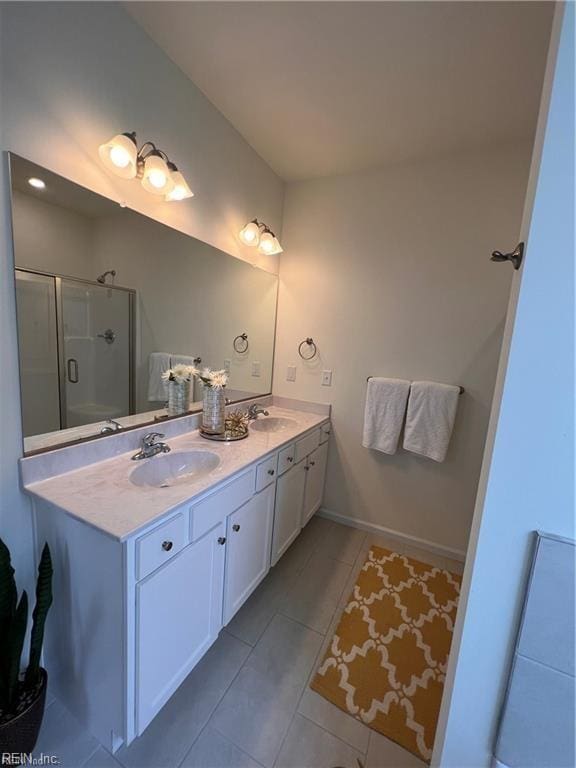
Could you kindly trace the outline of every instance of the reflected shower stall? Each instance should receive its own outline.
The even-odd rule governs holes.
[[[23,432],[25,437],[120,417],[134,413],[134,322],[135,290],[28,270],[15,269],[16,283],[20,368],[22,387]]]

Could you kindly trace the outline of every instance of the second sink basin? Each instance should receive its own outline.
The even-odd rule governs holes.
[[[257,431],[268,432],[278,432],[294,426],[298,423],[294,420],[289,418],[272,416],[270,417],[265,417],[255,420],[250,424],[250,428]]]
[[[220,457],[211,451],[193,450],[164,454],[144,460],[142,464],[133,469],[130,474],[130,480],[134,485],[144,487],[169,487],[186,483],[198,479],[214,470],[220,463]]]

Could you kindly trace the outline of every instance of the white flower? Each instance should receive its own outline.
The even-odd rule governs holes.
[[[191,380],[192,376],[196,375],[197,373],[196,369],[192,366],[182,364],[178,364],[162,373],[161,378],[165,381],[173,381],[179,384]]]
[[[221,370],[212,372],[210,377],[211,381],[211,386],[216,389],[220,389],[226,386],[228,380],[228,376],[225,370]]]

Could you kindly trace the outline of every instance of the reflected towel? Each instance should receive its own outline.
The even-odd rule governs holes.
[[[186,365],[195,367],[194,358],[193,356],[183,355],[172,355],[172,366],[179,365]]]
[[[409,396],[403,447],[407,450],[424,456],[441,463],[445,458],[454,425],[460,392],[459,387],[435,382],[420,381],[412,383]]]
[[[410,381],[373,377],[368,380],[366,399],[362,445],[367,448],[378,450],[388,454],[395,454],[404,418],[410,385]]]
[[[170,353],[152,352],[149,356],[148,402],[163,402],[167,401],[168,397],[167,383],[162,380],[161,375],[171,367],[171,357]]]

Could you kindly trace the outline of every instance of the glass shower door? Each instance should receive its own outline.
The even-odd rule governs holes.
[[[131,362],[132,356],[131,329],[131,292],[108,286],[99,286],[63,278],[57,278],[58,305],[61,309],[61,374],[64,381],[61,402],[63,427],[73,427],[128,415],[132,410],[131,382],[132,378]]]

